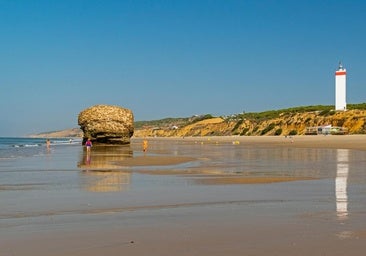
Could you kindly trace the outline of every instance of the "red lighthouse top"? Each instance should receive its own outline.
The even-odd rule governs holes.
[[[343,68],[343,66],[341,62],[339,62],[339,67],[337,71],[335,73],[336,76],[342,75],[346,75],[346,70],[347,69]]]

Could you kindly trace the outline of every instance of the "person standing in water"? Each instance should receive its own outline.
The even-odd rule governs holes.
[[[87,151],[88,152],[90,152],[92,145],[92,143],[89,137],[85,144]]]
[[[50,148],[50,140],[48,139],[46,141],[46,145],[48,151]]]

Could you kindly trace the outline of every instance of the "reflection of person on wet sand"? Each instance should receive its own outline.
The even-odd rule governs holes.
[[[149,141],[145,140],[143,142],[143,152],[146,152],[148,147],[148,142]]]
[[[90,151],[87,151],[86,160],[85,158],[85,163],[86,165],[90,165],[91,161],[91,156]]]

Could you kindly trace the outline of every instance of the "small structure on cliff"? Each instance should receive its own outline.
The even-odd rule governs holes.
[[[306,128],[305,135],[326,135],[330,134],[335,135],[344,135],[348,133],[348,129],[346,128],[328,125],[324,125],[326,126],[307,127]]]
[[[79,113],[78,120],[78,124],[83,132],[83,145],[88,138],[90,138],[94,144],[129,144],[132,136],[134,132],[134,119],[132,111],[128,109],[117,106],[105,105],[95,105],[84,110]]]

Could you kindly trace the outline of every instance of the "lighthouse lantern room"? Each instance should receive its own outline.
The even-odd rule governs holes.
[[[338,70],[335,73],[335,110],[338,111],[346,111],[346,69],[343,67],[341,62],[340,61]]]

